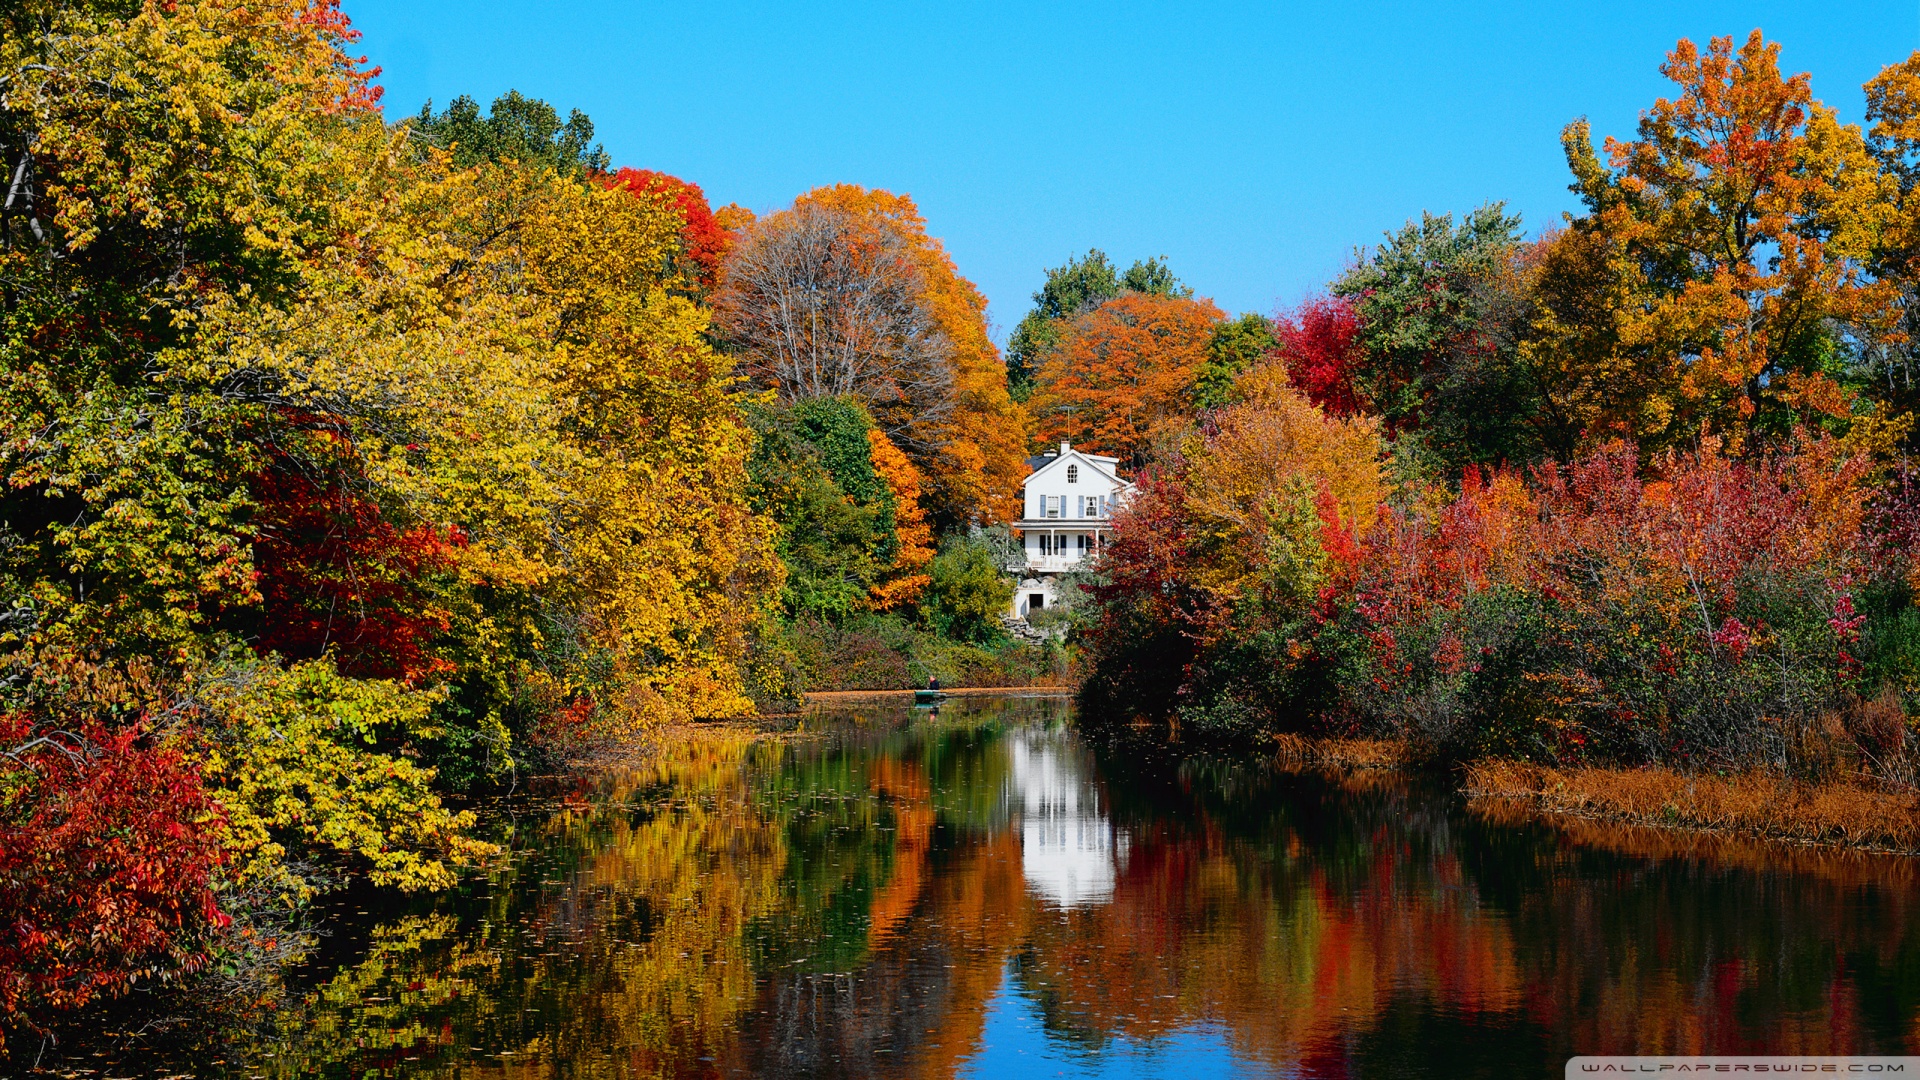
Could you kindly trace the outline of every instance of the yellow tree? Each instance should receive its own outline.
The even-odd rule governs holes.
[[[1204,556],[1194,562],[1194,584],[1229,602],[1256,585],[1256,575],[1287,577],[1293,601],[1311,600],[1325,576],[1325,544],[1329,530],[1339,530],[1341,544],[1355,544],[1373,524],[1386,491],[1381,474],[1383,446],[1377,417],[1334,418],[1325,414],[1288,382],[1283,362],[1264,362],[1236,380],[1237,403],[1215,413],[1205,431],[1189,435],[1184,445],[1186,503],[1198,548]]]
[[[778,587],[768,525],[745,508],[745,460],[750,444],[729,362],[704,344],[707,314],[663,278],[681,224],[667,195],[635,195],[507,162],[454,171],[441,154],[415,164],[393,149],[368,161],[353,230],[311,263],[303,301],[283,310],[236,303],[220,311],[217,365],[230,377],[249,372],[349,420],[369,475],[417,518],[459,532],[460,576],[473,600],[460,607],[453,635],[465,675],[497,683],[496,700],[559,677],[545,692],[564,701],[590,688],[529,658],[559,632],[611,660],[612,677],[590,689],[603,714],[625,724],[745,712],[738,667],[746,630]]]
[[[1884,323],[1864,334],[1867,365],[1873,377],[1873,391],[1898,412],[1910,416],[1920,411],[1920,51],[1900,64],[1890,65],[1866,85],[1869,146],[1890,183],[1874,270],[1891,293],[1892,313]]]
[[[1562,142],[1589,215],[1577,221],[1560,251],[1609,301],[1576,311],[1549,312],[1542,330],[1550,337],[1575,339],[1564,351],[1600,362],[1608,376],[1636,388],[1630,416],[1595,410],[1594,426],[1621,428],[1651,440],[1673,442],[1704,423],[1737,437],[1756,427],[1782,434],[1795,414],[1848,412],[1828,373],[1837,351],[1830,320],[1872,322],[1882,318],[1888,295],[1863,273],[1876,235],[1873,208],[1884,203],[1885,183],[1857,127],[1844,125],[1812,96],[1807,75],[1782,76],[1777,49],[1756,30],[1736,52],[1731,38],[1714,39],[1705,52],[1682,39],[1661,69],[1680,89],[1642,114],[1637,140],[1605,142],[1606,163],[1594,152],[1584,120],[1567,127]]]

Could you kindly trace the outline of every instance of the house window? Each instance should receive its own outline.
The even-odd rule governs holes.
[[[1065,496],[1043,496],[1044,516],[1050,518],[1058,518],[1062,516]]]
[[[1066,472],[1066,479],[1069,484],[1076,484],[1078,475],[1077,464],[1070,464]]]
[[[1101,516],[1100,498],[1096,496],[1084,497],[1084,511],[1083,516],[1096,518]]]
[[[1087,534],[1078,534],[1077,541],[1078,550],[1080,557],[1084,559],[1088,555],[1090,548],[1090,536]]]

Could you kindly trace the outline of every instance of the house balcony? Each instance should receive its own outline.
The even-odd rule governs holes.
[[[1061,517],[1057,518],[1024,518],[1011,522],[1011,528],[1025,532],[1088,532],[1107,533],[1111,531],[1113,520],[1109,517]]]
[[[1017,563],[1007,568],[1010,572],[1028,575],[1065,573],[1084,568],[1091,560],[1091,552],[1086,558],[1075,553],[1066,555],[1030,556],[1022,563]]]

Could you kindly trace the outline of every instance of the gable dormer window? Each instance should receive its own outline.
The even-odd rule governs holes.
[[[1066,479],[1069,484],[1077,484],[1078,474],[1077,464],[1069,464],[1066,473]]]

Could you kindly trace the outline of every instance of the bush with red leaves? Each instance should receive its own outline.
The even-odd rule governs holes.
[[[6,1024],[36,1027],[39,1018],[124,992],[140,981],[169,982],[205,966],[210,933],[231,921],[217,906],[212,886],[214,872],[226,860],[217,839],[221,810],[204,789],[198,774],[175,747],[156,744],[136,730],[110,732],[88,724],[78,731],[37,732],[34,721],[16,713],[0,722],[0,863],[0,1048]]]
[[[394,678],[416,683],[451,673],[453,665],[432,652],[433,641],[450,627],[449,615],[432,597],[427,579],[450,568],[460,538],[426,526],[398,529],[374,503],[337,477],[316,478],[284,461],[254,480],[258,503],[254,559],[265,615],[256,646],[294,660],[315,659],[331,650],[342,673],[355,677]]]

